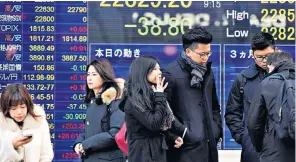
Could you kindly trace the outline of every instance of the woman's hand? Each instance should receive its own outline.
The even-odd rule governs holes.
[[[81,156],[85,155],[85,152],[83,148],[82,143],[78,143],[78,145],[77,143],[74,149],[77,155],[78,153],[79,157],[83,157]]]
[[[178,148],[180,148],[181,147],[183,143],[183,139],[180,137],[178,137],[175,141],[175,146],[173,147]]]
[[[20,136],[22,137],[15,137],[12,141],[12,143],[15,149],[18,149],[19,147],[24,145],[32,141],[33,138],[24,137]]]
[[[78,154],[80,157],[80,150],[79,145],[82,143],[77,143],[79,144],[76,144],[74,149],[77,155]]]
[[[152,85],[152,88],[154,92],[164,92],[164,91],[166,88],[168,84],[168,81],[164,86],[164,83],[165,77],[162,78],[162,81],[158,76],[156,79],[156,85]]]
[[[79,148],[81,156],[83,154],[85,154],[85,152],[81,143],[80,142],[80,147]]]
[[[76,144],[76,145],[74,149],[76,153],[77,154],[81,157],[84,152],[83,148],[81,143],[80,143]]]

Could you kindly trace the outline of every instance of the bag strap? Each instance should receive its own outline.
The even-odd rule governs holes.
[[[244,86],[245,86],[247,81],[246,77],[241,74],[240,73],[239,77],[238,81],[239,79],[240,89],[240,93],[243,95],[241,95],[243,98],[244,90]]]
[[[284,80],[288,80],[287,77],[289,77],[290,72],[288,71],[290,70],[286,70],[280,73],[275,73],[270,76],[274,76],[279,77]]]

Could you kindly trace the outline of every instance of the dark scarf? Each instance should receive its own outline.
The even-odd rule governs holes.
[[[207,70],[206,64],[202,65],[204,64],[199,64],[195,62],[185,54],[184,50],[181,54],[181,56],[183,59],[192,69],[191,73],[192,77],[190,84],[192,88],[193,87],[201,88],[201,82],[203,81],[203,77]]]
[[[19,122],[13,119],[16,124],[20,127],[22,127],[24,125],[24,121]]]
[[[167,115],[164,119],[161,129],[161,130],[166,131],[166,130],[171,128],[172,123],[175,119],[172,111],[170,107],[168,102],[167,101],[167,105],[166,109]]]

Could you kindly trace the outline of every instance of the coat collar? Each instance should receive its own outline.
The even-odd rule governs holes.
[[[113,87],[111,87],[107,89],[101,94],[102,102],[107,105],[108,105],[113,101],[116,99],[117,92],[115,88]]]
[[[251,65],[246,69],[242,71],[242,75],[247,78],[249,79],[253,78],[259,74],[260,73],[264,73],[265,75],[266,71],[255,64],[253,64]]]
[[[117,99],[120,99],[121,97],[124,86],[125,80],[121,78],[117,78],[116,80],[117,84],[118,85],[120,89],[119,95],[116,99],[117,92],[115,88],[113,87],[111,87],[107,89],[101,94],[102,102],[107,105],[108,105],[113,101]]]
[[[29,114],[26,117],[24,121],[23,130],[30,129],[39,128],[41,125],[43,120],[46,119],[45,111],[39,106],[38,105],[34,105],[34,109],[33,110],[34,112],[38,117],[35,118]],[[16,131],[20,130],[20,129],[16,123],[15,123],[13,119],[9,118],[4,116],[2,112],[0,112],[0,129],[10,130],[12,131]]]

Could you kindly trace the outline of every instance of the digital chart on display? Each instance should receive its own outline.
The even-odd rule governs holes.
[[[159,58],[161,67],[166,66],[177,58],[182,50],[181,37],[186,30],[198,26],[202,26],[214,35],[211,47],[212,54],[208,60],[213,62],[212,69],[215,76],[217,94],[221,107],[221,112],[224,120],[225,107],[232,82],[241,71],[253,63],[252,51],[250,47],[251,37],[258,32],[267,32],[273,35],[278,48],[291,54],[295,61],[295,1],[269,1],[265,0],[253,2],[238,1],[143,1],[101,1],[97,2],[77,1],[0,1],[0,92],[8,85],[14,83],[23,83],[29,91],[34,102],[42,106],[45,110],[51,133],[51,139],[55,154],[54,162],[66,162],[79,161],[79,157],[73,151],[72,146],[84,127],[85,112],[86,107],[83,103],[86,81],[86,66],[91,60],[105,58],[111,62],[117,77],[127,78],[131,61],[142,55],[151,55]],[[223,141],[216,147],[227,150],[242,149],[234,140],[223,119]]]

